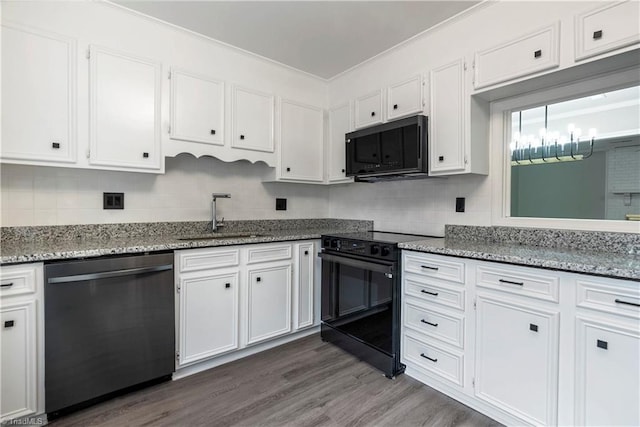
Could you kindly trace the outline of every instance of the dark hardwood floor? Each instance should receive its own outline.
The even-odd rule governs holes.
[[[50,424],[56,427],[77,426],[316,426],[494,426],[498,423],[405,375],[401,375],[392,380],[386,378],[378,371],[339,349],[320,340],[319,335],[314,335],[180,380],[167,382],[125,395],[55,420]]]

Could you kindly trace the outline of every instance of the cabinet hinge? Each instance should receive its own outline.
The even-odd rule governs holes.
[[[89,159],[91,154],[90,148],[89,147],[86,151],[86,158]]]
[[[172,75],[171,71],[169,71],[168,74],[168,79],[171,79]]]
[[[168,134],[171,134],[171,125],[169,125],[168,128]]]
[[[176,352],[176,359],[179,363],[180,358],[180,354],[177,350]]]
[[[89,59],[90,59],[90,53],[91,53],[90,49],[87,49],[86,58]]]
[[[477,305],[476,301],[474,298],[473,305],[474,310],[476,309]]]
[[[181,289],[181,285],[179,283],[178,285],[177,283],[176,288],[177,293],[180,293]]]
[[[475,378],[472,378],[472,387],[475,388]]]
[[[468,159],[466,155],[464,158],[464,163],[467,164],[468,164]]]
[[[466,72],[467,68],[467,64],[465,61],[463,64],[463,68]]]

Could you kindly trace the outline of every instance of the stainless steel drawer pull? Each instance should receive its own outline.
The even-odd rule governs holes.
[[[524,284],[523,282],[519,282],[511,281],[503,279],[499,279],[499,282],[507,284],[517,285],[519,286],[523,286]]]
[[[0,287],[5,288],[7,288],[12,286],[15,284],[12,282],[8,283],[5,283],[0,285]]]
[[[437,323],[433,323],[426,321],[428,320],[422,319],[421,318],[421,322],[432,326],[435,327],[439,326],[438,325]]]
[[[437,362],[437,358],[431,358],[427,356],[423,353],[421,353],[420,356],[431,361],[435,363]]]
[[[632,302],[630,302],[618,299],[615,299],[615,303],[629,305],[637,307],[640,307],[640,304]]]
[[[85,274],[50,278],[46,281],[50,284],[63,283],[78,282],[82,281],[95,280],[118,277],[149,273],[160,272],[173,269],[173,265],[171,264],[156,266],[127,269],[97,273]]]
[[[440,269],[437,267],[428,266],[424,265],[421,265],[421,268],[429,269],[432,270],[437,271]]]
[[[425,290],[421,290],[421,292],[427,294],[435,296],[438,296],[438,293],[436,292],[432,292]]]

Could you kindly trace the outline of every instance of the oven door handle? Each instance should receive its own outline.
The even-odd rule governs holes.
[[[385,273],[393,273],[395,270],[395,262],[375,261],[366,261],[345,256],[338,256],[321,252],[318,255],[325,261],[332,262],[353,267],[376,272]]]

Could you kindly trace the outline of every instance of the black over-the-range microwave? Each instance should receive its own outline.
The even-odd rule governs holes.
[[[427,117],[422,115],[418,115],[359,130],[346,134],[346,176],[354,177],[356,181],[373,181],[391,179],[421,178],[428,176]]]

